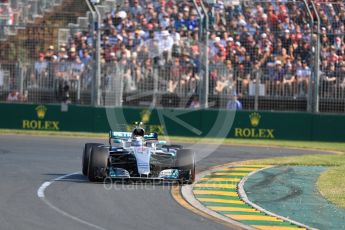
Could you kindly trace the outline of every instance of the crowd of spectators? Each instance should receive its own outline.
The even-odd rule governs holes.
[[[9,0],[0,0],[0,19],[3,20],[4,24],[7,25],[13,25],[14,21],[14,16],[12,8],[11,8]]]
[[[27,83],[27,88],[37,88],[50,90],[54,89],[58,100],[66,102],[70,102],[70,90],[72,89],[76,91],[86,90],[90,90],[92,86],[92,74],[94,59],[91,55],[92,53],[92,37],[86,32],[78,32],[66,43],[60,44],[60,47],[54,47],[54,45],[50,45],[47,50],[39,53],[38,56],[38,60],[34,63],[32,68],[29,72],[30,76]]]
[[[315,34],[316,28],[311,19],[306,6],[303,2],[270,1],[266,2],[245,1],[235,4],[231,1],[223,1],[217,0],[213,3],[205,3],[208,13],[210,24],[209,44],[210,94],[231,94],[235,90],[239,96],[249,95],[249,85],[255,83],[258,71],[260,83],[265,85],[265,95],[286,96],[302,96],[307,95],[313,72],[315,60]],[[191,81],[198,83],[200,79],[200,45],[203,41],[200,37],[204,24],[200,22],[198,13],[194,6],[188,1],[125,0],[123,5],[118,6],[105,16],[103,37],[104,62],[108,63],[117,62],[125,60],[130,68],[126,71],[129,85],[142,85],[141,81],[146,78],[145,73],[156,64],[165,70],[164,74],[160,73],[158,78],[166,83],[168,92],[176,92],[182,89],[194,94],[196,88],[187,87]],[[322,66],[321,89],[327,93],[334,94],[336,87],[344,87],[344,80],[341,74],[344,54],[344,36],[345,10],[343,0],[335,3],[316,3],[322,20],[322,45],[321,54]],[[137,89],[132,86],[128,90]]]
[[[317,0],[316,4],[321,20],[321,51],[320,58],[321,64],[320,68],[321,72],[321,85],[322,87],[321,92],[323,97],[340,97],[344,98],[345,80],[345,45],[344,41],[345,37],[345,6],[344,1],[338,1],[340,0],[329,3],[323,3]]]
[[[210,94],[231,97],[236,94],[236,100],[246,96],[255,94],[253,85],[257,83],[264,86],[264,95],[289,97],[306,96],[314,75],[315,63],[316,25],[312,23],[305,3],[296,1],[226,1],[216,0],[212,3],[204,2],[209,16],[209,62]],[[155,77],[159,80],[158,89],[164,92],[175,93],[197,99],[195,95],[198,91],[200,79],[205,68],[202,61],[205,55],[203,33],[206,26],[191,1],[183,0],[125,0],[105,15],[101,29],[103,87],[111,89],[110,82],[114,76],[112,69],[117,68],[116,74],[122,75],[124,92],[152,90]],[[321,20],[321,41],[320,68],[321,72],[320,85],[322,96],[335,97],[345,90],[345,6],[344,1],[333,1],[329,3],[315,1]],[[62,79],[73,78],[82,81],[84,87],[90,87],[91,80],[87,74],[82,74],[93,58],[92,36],[85,32],[78,32],[70,43],[50,54],[44,53],[35,65],[36,74],[32,79],[37,81],[42,69],[48,68],[44,61],[61,63],[66,61],[77,68],[66,68],[66,65],[58,65],[55,76]],[[96,3],[102,5],[102,0]],[[200,5],[200,0],[195,1]]]
[[[159,83],[158,88],[162,91],[166,91],[172,93],[181,93],[185,95],[193,95],[197,90],[198,83],[200,79],[199,72],[200,68],[199,63],[199,41],[200,21],[196,10],[191,3],[186,2],[166,1],[144,1],[135,0],[131,1],[125,0],[123,4],[118,6],[106,15],[103,24],[102,44],[103,52],[103,62],[110,66],[120,63],[123,68],[125,92],[129,92],[137,90],[149,90],[153,87],[152,83],[156,73]]]

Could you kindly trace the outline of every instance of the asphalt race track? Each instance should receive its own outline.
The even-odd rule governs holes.
[[[228,229],[228,228],[211,220],[199,216],[187,210],[173,200],[169,185],[135,184],[110,184],[106,189],[104,184],[93,184],[88,182],[84,176],[77,174],[52,183],[45,191],[45,201],[38,197],[37,190],[44,182],[72,173],[81,171],[81,163],[82,149],[85,142],[103,142],[98,140],[75,138],[0,135],[0,160],[1,164],[0,171],[0,230],[10,229],[17,230],[53,230],[70,229],[83,230],[87,229],[152,230],[159,229],[170,230],[182,229],[195,230]],[[222,145],[215,152],[197,163],[197,170],[201,171],[218,164],[249,159],[298,154],[315,153],[310,151],[292,150],[273,148],[268,148],[228,146]],[[204,144],[205,149],[210,148]],[[197,154],[197,158],[203,157]]]

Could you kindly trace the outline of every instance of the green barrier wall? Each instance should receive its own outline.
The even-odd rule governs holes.
[[[0,128],[5,129],[43,130],[66,131],[95,132],[108,132],[111,128],[116,129],[116,124],[121,124],[122,129],[130,128],[124,124],[131,124],[135,121],[139,121],[143,120],[149,126],[152,131],[166,132],[172,136],[217,137],[246,138],[249,139],[272,139],[295,140],[340,141],[345,141],[345,115],[327,115],[300,113],[264,112],[212,110],[159,109],[151,111],[145,109],[131,108],[98,108],[69,105],[67,111],[62,111],[62,107],[58,105],[9,104],[0,104],[1,117],[0,122]]]

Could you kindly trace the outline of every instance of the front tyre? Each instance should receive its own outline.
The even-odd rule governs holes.
[[[92,147],[97,146],[103,145],[99,143],[86,143],[84,147],[82,161],[82,172],[84,176],[87,176],[88,174],[88,169],[90,156]]]
[[[195,180],[195,155],[193,151],[189,149],[179,149],[181,150],[177,150],[176,156],[175,167],[180,170],[180,182],[184,184],[192,184]]]
[[[91,150],[88,171],[88,177],[91,182],[96,182],[96,181],[100,182],[103,181],[106,176],[106,172],[108,164],[109,152],[109,148],[102,146],[93,146]]]

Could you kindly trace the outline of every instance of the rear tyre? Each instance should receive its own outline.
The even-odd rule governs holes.
[[[195,155],[193,151],[189,149],[179,149],[176,154],[176,158],[175,167],[180,170],[181,174],[180,178],[180,182],[183,184],[192,184],[195,180]]]
[[[88,174],[88,168],[91,151],[91,148],[94,146],[99,146],[103,144],[97,143],[86,143],[84,147],[83,153],[82,164],[82,172],[84,176],[87,176]]]
[[[107,147],[101,146],[93,146],[91,149],[88,172],[88,177],[91,182],[99,182],[103,181],[106,176],[106,171],[108,164],[109,150]]]

